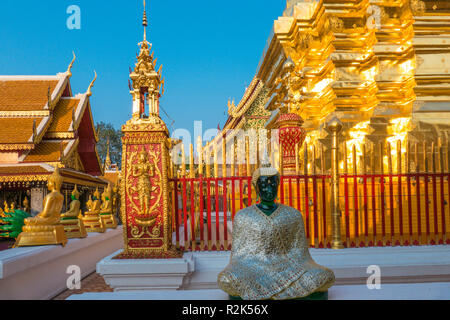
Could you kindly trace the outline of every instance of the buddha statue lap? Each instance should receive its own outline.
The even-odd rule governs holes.
[[[107,228],[112,229],[116,229],[118,224],[116,217],[114,216],[112,203],[113,193],[110,183],[103,193],[102,196],[102,204],[100,213],[102,221],[106,229]]]
[[[42,212],[35,217],[27,218],[24,221],[22,232],[17,238],[14,247],[28,246],[51,245],[60,244],[64,247],[67,242],[67,238],[64,231],[64,227],[60,223],[61,210],[64,202],[64,197],[60,192],[62,182],[62,178],[59,173],[59,168],[56,167],[53,174],[48,178],[47,188],[50,192],[44,199],[44,207]]]
[[[99,190],[98,191],[98,187],[94,194],[94,198],[89,200],[87,204],[88,210],[82,219],[85,226],[87,232],[90,233],[95,232],[100,233],[104,233],[106,230],[100,215],[101,206]]]
[[[254,172],[252,182],[261,200],[259,204],[246,208],[237,213],[233,225],[233,240],[230,264],[218,276],[218,286],[233,298],[248,300],[281,300],[327,298],[328,289],[335,283],[335,277],[333,271],[319,265],[314,262],[310,255],[302,214],[293,208],[280,204],[275,203],[277,196],[280,179],[278,171],[268,166],[264,166]]]
[[[71,200],[69,211],[61,215],[61,223],[64,227],[65,232],[68,239],[79,238],[83,238],[87,237],[87,233],[83,222],[80,208],[81,206],[79,199],[80,194],[77,189],[76,184],[71,196],[72,202]]]

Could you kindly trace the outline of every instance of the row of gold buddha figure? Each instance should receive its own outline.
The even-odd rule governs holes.
[[[103,203],[101,203],[98,189],[95,191],[93,200],[91,197],[87,204],[88,210],[83,216],[80,209],[81,205],[79,198],[80,194],[76,186],[72,193],[70,207],[67,212],[61,213],[64,201],[64,197],[61,193],[62,179],[59,172],[59,168],[56,168],[53,174],[49,177],[47,186],[50,192],[44,199],[43,207],[43,211],[36,216],[25,219],[22,232],[16,239],[15,247],[26,246],[51,245],[60,244],[66,246],[68,239],[79,238],[86,238],[88,232],[98,232],[103,233],[109,228],[117,228],[117,222],[112,209],[112,189],[109,184],[102,196]]]

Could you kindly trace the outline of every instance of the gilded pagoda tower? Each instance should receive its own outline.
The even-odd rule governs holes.
[[[143,41],[139,44],[140,50],[134,70],[130,74],[132,85],[130,92],[133,98],[133,114],[131,119],[122,127],[123,137],[121,197],[122,195],[122,219],[124,226],[125,251],[121,256],[127,258],[152,257],[163,257],[168,258],[178,256],[178,252],[172,248],[172,234],[171,211],[169,203],[169,173],[168,166],[170,157],[169,152],[170,144],[169,133],[166,125],[159,115],[159,100],[163,92],[164,81],[161,76],[161,67],[156,72],[154,54],[150,53],[152,46],[147,40],[146,30],[147,20],[144,0],[144,15],[143,19],[144,33]]]
[[[362,145],[366,144],[368,150],[387,150],[387,145],[401,143],[401,152],[406,153],[408,146],[433,140],[439,145],[447,147],[450,142],[449,109],[449,67],[450,41],[447,28],[450,17],[450,9],[447,1],[396,0],[287,0],[284,14],[275,21],[255,77],[264,91],[247,90],[239,106],[257,98],[265,103],[263,109],[271,113],[266,123],[260,126],[267,129],[282,129],[283,119],[296,113],[300,118],[298,123],[307,133],[306,142],[311,146],[324,147],[327,160],[324,169],[329,170],[331,166],[330,151],[332,138],[325,125],[332,119],[337,118],[343,123],[342,136],[348,150],[356,147],[357,161],[361,166]],[[419,150],[420,158],[432,150],[429,143]],[[245,128],[249,122],[248,117],[239,126]],[[392,157],[397,158],[397,148],[392,149]],[[291,146],[284,146],[284,152],[291,150]],[[289,162],[290,155],[283,154],[280,158],[287,158]],[[219,142],[222,132],[214,141]],[[376,163],[382,160],[376,155]],[[286,163],[288,170],[292,163]],[[278,158],[276,150],[273,158]]]

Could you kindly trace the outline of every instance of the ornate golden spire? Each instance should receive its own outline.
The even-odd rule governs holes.
[[[134,70],[129,74],[132,81],[132,86],[131,93],[133,97],[133,118],[144,118],[148,117],[159,121],[159,99],[163,92],[162,68],[161,66],[157,72],[155,66],[157,60],[151,52],[152,47],[151,43],[147,41],[146,28],[148,26],[148,22],[146,12],[146,0],[143,1],[144,6],[143,17],[144,37],[143,41],[139,43],[140,50]],[[146,116],[146,106],[148,106],[148,116]]]

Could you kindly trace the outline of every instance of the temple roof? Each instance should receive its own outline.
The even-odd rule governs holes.
[[[33,135],[33,123],[37,129],[44,121],[45,117],[30,117],[28,118],[0,118],[0,150],[8,150],[16,148],[19,149],[30,149],[33,147],[33,143],[32,139]]]
[[[54,118],[48,130],[47,129],[47,134],[51,133],[66,132],[70,131],[73,120],[73,116],[80,102],[80,99],[70,98],[62,98],[55,107],[53,116]]]
[[[59,81],[55,76],[55,80],[16,80],[18,77],[0,77],[0,111],[36,111],[45,109],[48,101],[48,89],[52,94],[55,89],[59,82]]]
[[[91,94],[92,82],[87,92],[73,97],[70,82],[72,62],[67,71],[53,76],[0,76],[0,152],[15,152],[19,163],[44,163],[54,165],[66,165],[62,162],[68,161],[72,164],[81,161],[76,167],[88,174],[99,176],[103,173],[96,147],[98,140],[92,116],[89,98]]]
[[[69,140],[65,141],[43,141],[36,146],[25,158],[23,162],[27,163],[28,162],[59,162],[64,151],[68,144],[69,144]]]
[[[11,183],[18,182],[18,183],[42,181],[43,182],[47,181],[49,176],[53,173],[55,167],[42,163],[40,164],[26,164],[4,165],[0,165],[0,184],[5,183]],[[96,177],[82,172],[66,168],[60,168],[60,173],[63,179],[63,182],[68,183],[91,186],[95,187],[100,185],[104,186],[108,185],[108,181],[100,177]]]

